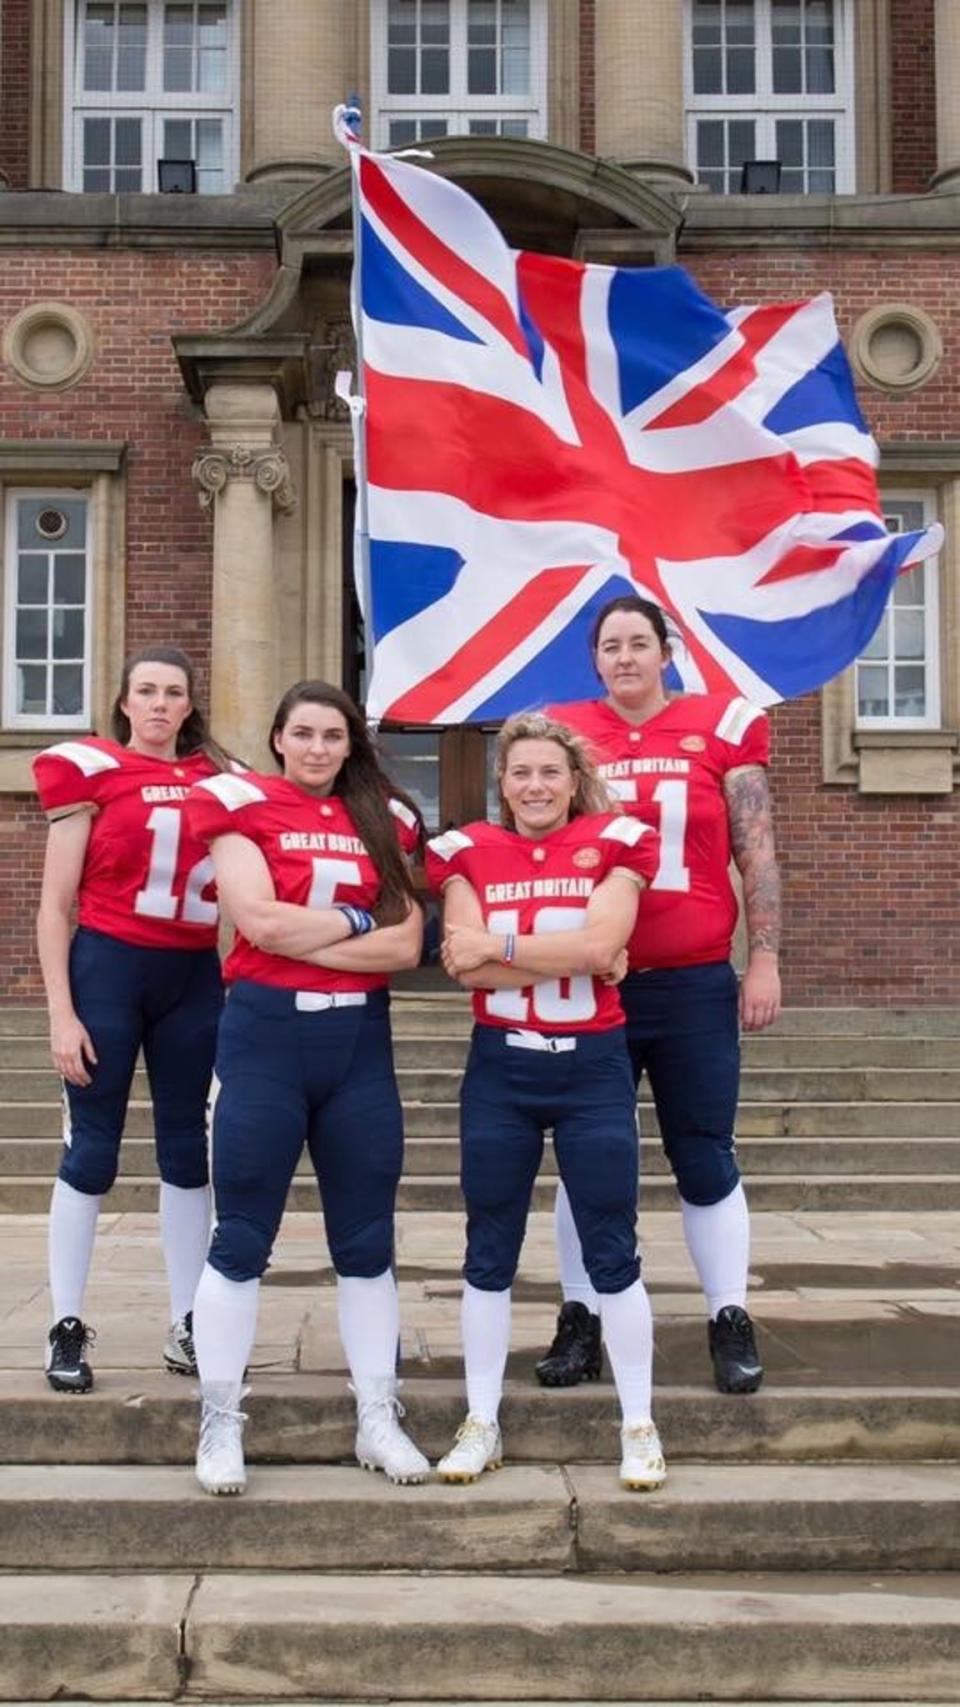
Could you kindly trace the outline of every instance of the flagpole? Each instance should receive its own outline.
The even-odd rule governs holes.
[[[360,145],[361,108],[357,97],[351,96],[347,103],[336,108],[333,117],[334,134],[350,153],[353,256],[351,284],[351,307],[357,358],[357,370],[353,392],[348,391],[349,375],[337,375],[337,394],[349,407],[352,419],[355,459],[356,508],[354,531],[354,578],[364,624],[364,657],[367,697],[372,683],[374,653],[373,605],[370,554],[368,489],[366,447],[366,402],[363,345],[363,311],[361,278],[362,256],[362,225],[358,184]]]

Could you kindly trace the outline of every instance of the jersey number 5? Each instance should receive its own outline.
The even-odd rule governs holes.
[[[577,1024],[591,1020],[597,1011],[593,978],[587,975],[576,975],[566,979],[552,979],[533,985],[530,999],[520,990],[501,990],[486,995],[487,1014],[516,1023],[526,1023],[532,1006],[534,1018],[546,1024]],[[534,934],[577,929],[584,925],[585,912],[582,908],[540,907],[535,917],[533,928]],[[515,909],[491,911],[486,927],[493,933],[516,936],[519,932],[519,912]]]
[[[214,871],[212,857],[204,857],[191,868],[187,876],[182,903],[173,891],[181,829],[181,813],[176,807],[155,807],[148,818],[146,827],[152,834],[151,854],[146,883],[135,898],[135,913],[140,916],[168,920],[179,917],[185,922],[208,926],[217,924],[218,910],[216,903],[203,898],[203,890],[213,881]]]

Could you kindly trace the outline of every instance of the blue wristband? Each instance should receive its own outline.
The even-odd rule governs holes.
[[[334,910],[340,911],[349,923],[351,936],[355,936],[367,934],[375,928],[375,921],[372,914],[365,909],[346,903],[334,903]]]

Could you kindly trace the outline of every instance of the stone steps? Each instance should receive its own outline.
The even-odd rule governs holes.
[[[758,1395],[736,1405],[706,1386],[701,1333],[697,1334],[696,1384],[685,1387],[657,1380],[657,1417],[672,1474],[674,1465],[745,1463],[794,1466],[799,1487],[802,1466],[872,1463],[951,1465],[960,1459],[960,1371],[951,1369],[952,1385],[930,1385],[898,1368],[895,1354],[886,1361],[882,1385],[855,1385],[860,1371],[847,1370],[848,1384],[783,1385],[783,1373],[773,1370]],[[191,1466],[196,1446],[197,1407],[194,1384],[152,1367],[135,1373],[107,1368],[97,1347],[95,1389],[80,1402],[54,1393],[32,1374],[0,1373],[0,1464],[7,1466]],[[247,1459],[252,1464],[333,1465],[350,1461],[356,1417],[344,1374],[273,1374],[257,1370],[255,1353],[246,1442]],[[614,1398],[609,1381],[545,1393],[513,1361],[502,1410],[503,1433],[510,1464],[597,1463],[611,1467],[617,1446]],[[411,1430],[432,1461],[446,1451],[464,1412],[460,1371],[445,1378],[414,1374],[403,1386]]]
[[[758,1572],[724,1577],[625,1575],[609,1578],[457,1575],[374,1575],[258,1572],[134,1576],[8,1576],[0,1579],[0,1670],[6,1699],[84,1698],[251,1701],[488,1700],[636,1701],[639,1683],[647,1700],[676,1700],[692,1694],[712,1700],[956,1700],[960,1650],[960,1583],[952,1575],[785,1575]]]
[[[620,1572],[804,1571],[819,1568],[827,1546],[833,1571],[960,1571],[960,1480],[953,1465],[852,1465],[784,1466],[675,1464],[656,1498],[641,1498],[620,1488],[614,1465],[563,1464],[511,1465],[466,1487],[448,1488],[437,1482],[396,1490],[381,1476],[361,1476],[354,1466],[264,1466],[253,1469],[246,1498],[232,1503],[206,1496],[187,1467],[103,1466],[13,1466],[0,1468],[0,1571],[97,1570],[108,1557],[113,1570],[151,1570],[525,1572],[534,1564],[539,1576]]]
[[[753,1210],[797,1211],[818,1208],[870,1211],[883,1210],[952,1210],[960,1208],[960,1174],[890,1174],[876,1177],[833,1173],[814,1176],[749,1174],[746,1178]],[[396,1201],[398,1210],[461,1211],[463,1203],[458,1175],[406,1175],[400,1182]],[[49,1174],[0,1177],[0,1214],[42,1214],[49,1208],[51,1178]],[[109,1196],[112,1211],[148,1211],[157,1208],[157,1178],[152,1175],[119,1177]],[[676,1191],[671,1177],[645,1178],[642,1189],[642,1208],[659,1211],[676,1203]],[[317,1203],[316,1185],[308,1173],[296,1175],[287,1202],[288,1211],[309,1212]],[[550,1210],[554,1204],[555,1180],[545,1175],[536,1180],[531,1201],[533,1210]]]
[[[743,1065],[747,1071],[848,1069],[853,1055],[859,1068],[947,1070],[960,1069],[960,1038],[948,1037],[816,1037],[789,1037],[773,1033],[742,1038]],[[462,1070],[470,1035],[464,1026],[453,1033],[438,1016],[438,1031],[402,1032],[395,1039],[394,1051],[397,1067],[402,1070],[431,1069]],[[46,1028],[34,1035],[5,1036],[0,1031],[0,1070],[21,1069],[52,1072]]]
[[[921,1174],[950,1175],[960,1173],[960,1136],[953,1138],[743,1138],[737,1144],[738,1161],[744,1175],[856,1175]],[[55,1175],[62,1153],[61,1137],[19,1137],[0,1139],[0,1175],[11,1179],[31,1175]],[[442,1137],[407,1137],[403,1173],[412,1178],[455,1174],[459,1167],[459,1145],[455,1136]],[[126,1136],[121,1151],[120,1176],[147,1176],[154,1167],[154,1146],[151,1138]],[[659,1145],[649,1137],[642,1153],[642,1175],[645,1181],[667,1175],[670,1167]],[[546,1144],[540,1173],[555,1178],[556,1160],[552,1144]],[[306,1154],[298,1165],[298,1174],[311,1175],[311,1165]]]

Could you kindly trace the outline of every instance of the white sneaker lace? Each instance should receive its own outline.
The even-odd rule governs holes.
[[[199,1446],[201,1455],[206,1456],[217,1453],[223,1447],[239,1446],[242,1428],[247,1419],[247,1413],[233,1405],[219,1401],[204,1395],[201,1417]]]

